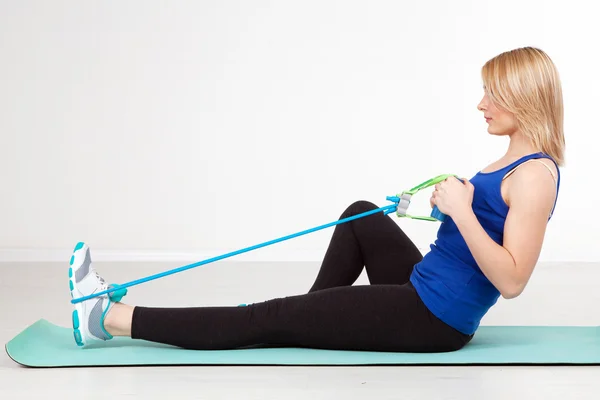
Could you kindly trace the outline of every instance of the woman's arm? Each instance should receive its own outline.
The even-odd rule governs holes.
[[[537,163],[527,163],[519,167],[507,181],[507,203],[510,207],[505,224],[503,246],[499,245],[490,238],[478,221],[471,207],[457,213],[453,218],[457,226],[482,272],[499,291],[504,298],[509,299],[519,296],[524,289],[532,273],[540,254],[550,213],[554,204],[556,193],[556,185],[547,168]]]

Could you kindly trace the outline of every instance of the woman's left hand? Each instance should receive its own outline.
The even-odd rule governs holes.
[[[474,187],[467,178],[461,178],[462,181],[454,177],[450,177],[440,183],[435,185],[435,190],[432,195],[431,202],[436,205],[440,211],[454,219],[458,216],[460,216],[472,211],[472,204],[474,191]]]

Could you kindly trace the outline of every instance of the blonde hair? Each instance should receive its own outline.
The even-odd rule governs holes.
[[[564,165],[565,143],[563,125],[563,101],[561,84],[558,72],[554,64],[547,54],[539,49],[531,47],[524,47],[502,53],[486,62],[481,71],[485,90],[491,100],[498,106],[514,114],[520,131],[530,140],[538,150],[552,157],[559,166]]]

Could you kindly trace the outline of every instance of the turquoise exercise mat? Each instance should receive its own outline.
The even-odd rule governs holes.
[[[80,348],[74,342],[72,328],[59,327],[41,318],[6,344],[6,352],[17,363],[30,367],[81,367],[114,366],[253,365],[306,365],[310,366],[375,365],[600,365],[600,327],[532,326],[482,326],[469,344],[459,351],[444,353],[399,353],[326,350],[298,348],[254,348],[231,350],[214,350],[208,351],[188,350],[160,344],[120,337],[106,342],[100,342],[91,347]]]

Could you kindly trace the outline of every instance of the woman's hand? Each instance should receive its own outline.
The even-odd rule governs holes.
[[[440,211],[454,219],[458,216],[464,215],[469,212],[472,212],[472,205],[474,190],[474,186],[465,178],[461,178],[462,181],[454,177],[451,177],[436,185],[430,201],[431,206],[437,206]]]

